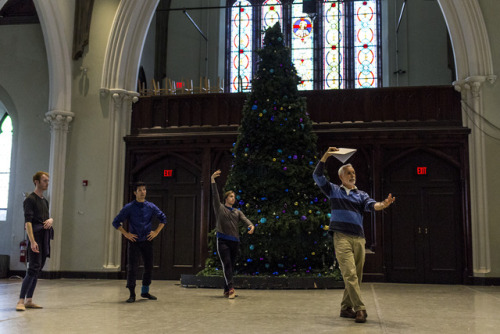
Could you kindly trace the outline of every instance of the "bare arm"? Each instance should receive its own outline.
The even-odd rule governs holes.
[[[26,222],[25,226],[30,243],[32,251],[36,253],[39,253],[39,248],[37,243],[35,240],[33,231],[32,224],[31,222]]]

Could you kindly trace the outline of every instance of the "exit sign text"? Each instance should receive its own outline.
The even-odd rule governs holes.
[[[169,169],[167,169],[163,171],[163,176],[166,177],[172,177],[173,175],[173,170]]]
[[[417,174],[420,175],[426,175],[427,173],[427,167],[417,167]]]

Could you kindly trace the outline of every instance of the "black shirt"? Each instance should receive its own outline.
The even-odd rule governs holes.
[[[33,192],[24,200],[23,205],[25,218],[25,222],[31,222],[32,224],[33,232],[37,232],[43,229],[43,222],[49,219],[49,206],[48,202],[45,198],[41,198]]]

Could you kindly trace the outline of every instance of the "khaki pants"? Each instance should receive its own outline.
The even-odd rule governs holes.
[[[344,310],[350,307],[355,311],[366,310],[365,306],[361,299],[361,292],[360,287],[362,280],[363,270],[365,259],[365,239],[361,237],[353,236],[337,232],[334,232],[333,238],[337,261],[338,261],[345,285],[345,289],[341,305],[341,309]]]

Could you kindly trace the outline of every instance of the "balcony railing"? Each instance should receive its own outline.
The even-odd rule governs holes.
[[[426,86],[422,87],[384,88],[349,90],[308,91],[300,92],[307,100],[307,106],[308,112],[314,124],[329,126],[349,126],[353,124],[371,126],[399,126],[403,124],[437,125],[462,126],[460,99],[460,94],[454,90],[452,86]],[[242,93],[232,94],[197,94],[142,97],[133,106],[131,132],[133,136],[153,129],[157,132],[163,129],[168,132],[184,129],[236,126],[240,123],[242,109],[247,95]]]

